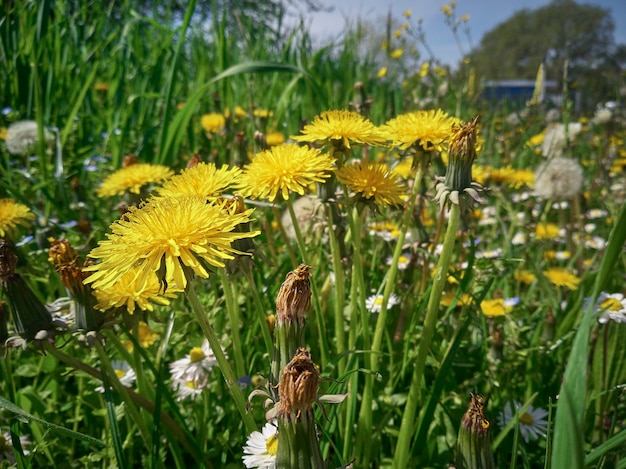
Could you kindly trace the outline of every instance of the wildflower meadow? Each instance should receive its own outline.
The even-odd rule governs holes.
[[[451,68],[415,48],[427,44],[415,11],[389,22],[379,41],[367,42],[367,26],[350,23],[341,37],[320,47],[302,22],[286,27],[283,9],[265,23],[217,6],[199,23],[199,2],[190,2],[158,2],[150,12],[132,2],[12,1],[0,6],[0,138],[0,467],[171,468],[626,468],[626,113],[620,104],[626,95],[626,75],[596,108],[578,107],[564,69],[557,100],[544,97],[546,75],[540,63],[531,98],[487,100],[479,71],[469,59]],[[472,24],[455,2],[441,6],[442,22],[459,41]]]

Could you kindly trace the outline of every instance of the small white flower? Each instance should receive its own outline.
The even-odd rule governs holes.
[[[169,366],[172,377],[174,381],[182,383],[192,382],[195,383],[203,383],[207,381],[208,373],[212,367],[216,365],[217,361],[213,352],[207,340],[205,340],[201,347],[196,347],[192,348],[185,358],[174,361]]]
[[[383,299],[383,295],[372,295],[366,299],[366,309],[372,313],[377,313],[381,311],[382,303]],[[388,303],[387,309],[389,309],[395,305],[399,303],[399,298],[396,294],[391,294],[389,298]]]
[[[275,420],[265,424],[261,432],[255,431],[250,434],[243,449],[244,455],[242,459],[246,468],[275,469],[276,465],[276,456],[278,449],[278,428]]]
[[[503,254],[503,249],[501,248],[497,248],[493,250],[489,250],[481,251],[476,252],[476,258],[492,259],[501,257]]]
[[[596,224],[594,223],[588,223],[584,225],[584,231],[589,234],[595,231],[596,229]]]
[[[15,464],[16,462],[15,456],[13,448],[12,440],[10,431],[0,431],[0,462],[7,461],[11,464]],[[29,446],[33,444],[32,443],[27,436],[19,436],[20,442],[22,447],[23,453],[26,457],[30,454],[29,450],[25,449],[25,446]]]
[[[592,209],[588,210],[585,214],[586,219],[597,219],[606,218],[608,215],[608,211],[603,209],[599,209],[595,208],[597,209]]]
[[[546,418],[548,414],[546,410],[539,408],[536,409],[532,406],[528,406],[527,411],[519,415],[519,427],[522,437],[527,444],[530,438],[535,439],[546,436],[547,424]],[[516,411],[522,407],[522,403],[514,402],[514,410],[510,402],[505,403],[504,411],[499,416],[499,423],[502,428],[509,423],[514,417]]]
[[[202,381],[186,380],[179,379],[173,381],[172,386],[176,393],[176,400],[181,401],[189,397],[193,400],[207,387],[208,381],[205,379]]]
[[[399,256],[398,261],[398,270],[404,270],[410,265],[411,259],[411,254],[409,253],[403,253]],[[386,265],[391,265],[393,261],[393,257],[389,256],[386,260]]]
[[[117,361],[112,361],[111,366],[120,382],[123,386],[128,388],[132,387],[136,380],[136,375],[134,371],[127,362]],[[104,393],[104,386],[99,386],[95,388],[95,392]]]
[[[623,294],[619,293],[609,294],[603,291],[599,296],[596,304],[595,311],[601,313],[598,320],[601,324],[605,324],[610,321],[614,321],[618,323],[626,323],[626,299]]]
[[[600,250],[604,249],[607,243],[605,239],[596,235],[585,240],[585,247],[591,249]]]
[[[527,237],[525,233],[521,232],[517,232],[512,239],[511,243],[514,245],[522,245],[526,244],[527,240]]]

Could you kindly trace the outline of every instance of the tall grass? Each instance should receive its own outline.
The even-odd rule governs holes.
[[[119,199],[95,196],[104,177],[120,167],[125,156],[182,170],[194,153],[219,165],[247,163],[260,146],[254,132],[294,135],[322,111],[366,104],[363,111],[377,126],[406,111],[440,108],[466,121],[480,114],[482,143],[474,175],[491,188],[482,206],[460,218],[448,280],[437,285],[449,301],[428,306],[435,282],[431,272],[438,260],[437,245],[443,241],[446,214],[433,201],[435,176],[442,176],[446,166],[440,155],[406,178],[416,191],[407,207],[360,210],[342,202],[334,215],[327,209],[295,238],[286,235],[281,219],[294,204],[256,205],[253,226],[260,231],[251,269],[215,272],[206,280],[198,279],[192,311],[181,296],[151,312],[119,313],[117,324],[104,329],[98,344],[89,349],[73,333],[64,333],[42,349],[7,349],[0,360],[0,431],[10,430],[18,466],[153,467],[241,467],[242,448],[252,427],[264,424],[264,408],[256,399],[246,415],[244,398],[269,375],[272,353],[266,316],[274,312],[276,295],[285,275],[304,260],[312,266],[313,310],[308,319],[306,344],[323,375],[322,393],[350,393],[344,403],[318,409],[317,420],[323,455],[331,468],[345,466],[356,457],[355,467],[391,467],[400,460],[408,467],[446,467],[455,460],[456,436],[471,393],[484,395],[497,467],[623,467],[625,432],[623,323],[598,324],[596,301],[601,292],[624,293],[625,257],[624,164],[625,153],[623,120],[613,120],[613,127],[588,123],[570,144],[567,154],[584,165],[584,191],[565,209],[529,195],[529,183],[503,175],[502,168],[533,170],[543,159],[528,141],[545,129],[545,107],[524,108],[519,124],[507,119],[512,109],[490,105],[468,90],[469,66],[456,78],[432,67],[423,78],[413,69],[398,77],[379,77],[378,55],[362,46],[371,26],[359,22],[338,41],[318,47],[303,27],[274,31],[261,27],[254,17],[238,16],[235,26],[228,11],[216,9],[207,25],[195,22],[193,1],[184,13],[162,10],[152,17],[136,11],[133,2],[6,2],[0,24],[0,101],[2,125],[29,118],[40,125],[40,141],[29,156],[15,156],[1,149],[0,198],[12,198],[28,206],[38,217],[32,228],[22,228],[15,250],[19,259],[17,269],[43,303],[68,295],[48,260],[49,237],[67,238],[83,257],[101,240],[118,214]],[[209,386],[194,399],[176,399],[167,366],[202,344],[206,321],[225,350],[237,384],[224,366],[212,370]],[[525,442],[519,429],[528,405],[550,411],[550,425],[545,435]],[[354,147],[352,156],[396,164],[407,157],[394,149]],[[553,285],[543,272],[554,265],[575,271],[581,282],[576,290]],[[367,309],[365,300],[373,294],[398,295],[399,303],[378,314]],[[228,116],[224,132],[211,134],[201,129],[201,115],[213,112]],[[118,381],[110,359],[126,361],[138,376],[130,389]],[[513,310],[495,318],[486,314],[485,300],[518,298]],[[402,243],[380,237],[372,223],[392,223],[407,235]],[[153,344],[140,344],[138,319],[145,320],[159,335]],[[538,224],[555,223],[565,234],[545,240],[537,235]],[[520,402],[519,420],[498,420],[507,403]],[[411,257],[407,269],[386,264],[396,254]],[[596,249],[590,245],[590,223],[607,245]],[[536,276],[528,285],[517,276],[524,269]],[[596,220],[583,215],[593,208],[608,214]],[[402,420],[410,419],[411,434],[399,435]],[[56,144],[45,144],[44,128],[51,128]],[[527,236],[523,245],[513,241],[517,233]],[[30,444],[19,443],[19,435],[27,436]],[[336,225],[326,226],[329,213]]]

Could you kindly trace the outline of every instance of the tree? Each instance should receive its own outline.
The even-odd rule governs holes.
[[[534,79],[539,66],[543,61],[547,78],[559,80],[563,76],[563,65],[567,62],[571,72],[587,72],[595,68],[615,51],[614,23],[609,10],[595,5],[577,3],[573,0],[554,0],[549,4],[535,10],[523,9],[484,35],[479,46],[471,55],[471,59],[481,77],[485,79]],[[569,78],[575,80],[581,78],[570,74]]]

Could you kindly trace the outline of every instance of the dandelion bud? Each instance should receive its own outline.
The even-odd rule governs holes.
[[[495,467],[490,445],[489,432],[490,424],[484,415],[484,402],[482,396],[472,394],[469,408],[463,417],[459,431],[457,443],[456,469],[490,469]]]
[[[83,271],[82,262],[78,255],[67,240],[61,240],[50,238],[49,261],[54,267],[59,274],[64,285],[76,303],[75,320],[76,328],[80,330],[91,331],[96,331],[101,328],[105,320],[104,314],[94,309],[96,299],[92,292],[92,288],[83,281],[91,274]]]
[[[279,384],[279,400],[278,421],[279,425],[276,467],[297,467],[301,469],[325,467],[320,450],[315,426],[314,411],[312,405],[316,399],[320,378],[320,373],[318,368],[311,359],[311,355],[304,348],[299,348],[293,358],[284,369]]]
[[[311,266],[301,264],[294,270],[288,273],[279,291],[276,302],[276,313],[274,335],[275,340],[274,353],[271,369],[271,384],[277,384],[282,371],[292,358],[298,349],[304,345],[305,318],[311,307],[311,295],[309,273]]]
[[[310,309],[311,305],[311,295],[309,273],[311,266],[303,264],[300,264],[296,269],[288,273],[285,280],[281,286],[276,300],[277,324],[290,322],[303,323],[306,315]]]
[[[15,273],[15,268],[17,261],[17,257],[10,249],[8,245],[4,240],[0,240],[0,287],[3,291],[14,320],[16,331],[22,338],[28,340],[42,339],[53,333],[53,320],[51,314],[19,274]]]
[[[478,192],[483,189],[479,184],[472,182],[472,166],[476,156],[478,115],[468,124],[454,125],[449,148],[449,161],[445,177],[439,179],[437,186],[437,193],[435,199],[440,202],[441,208],[448,201],[454,204],[461,205],[461,208],[470,208],[474,202],[482,202]]]

